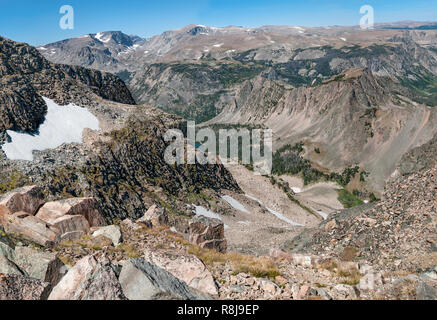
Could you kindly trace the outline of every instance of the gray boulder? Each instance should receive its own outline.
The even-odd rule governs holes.
[[[111,240],[114,246],[118,246],[120,244],[122,237],[120,227],[113,225],[108,226],[99,228],[92,235],[93,237],[97,237],[102,235],[106,237]]]
[[[64,264],[58,259],[54,253],[40,251],[27,247],[16,246],[13,257],[13,261],[27,276],[47,282],[54,286],[59,282],[66,272],[67,270]]]
[[[417,300],[437,300],[437,289],[435,288],[423,281],[419,281],[416,292]]]
[[[211,299],[209,296],[189,287],[186,283],[180,280],[168,272],[148,262],[143,258],[127,260],[123,265],[119,278],[124,293],[127,298],[131,300],[206,300]]]
[[[87,256],[77,262],[53,289],[49,296],[49,300],[125,300],[121,286],[118,281],[115,269],[107,259],[96,260],[93,256]]]
[[[0,274],[8,274],[23,275],[23,272],[18,268],[19,267],[7,258],[0,254]]]

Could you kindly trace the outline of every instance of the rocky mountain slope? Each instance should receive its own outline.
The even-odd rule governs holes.
[[[304,233],[289,246],[297,251],[306,250],[316,253],[334,252],[340,255],[349,250],[356,257],[367,260],[380,269],[402,271],[417,273],[423,272],[435,266],[437,261],[435,232],[437,207],[436,194],[437,170],[435,166],[430,169],[411,174],[405,177],[397,178],[388,183],[382,200],[375,205],[343,211],[324,222],[319,229],[309,236],[310,232]],[[293,248],[295,244],[299,245]]]
[[[5,129],[39,134],[36,130],[45,117],[45,103],[41,97],[48,97],[62,104],[74,103],[87,108],[99,121],[100,131],[84,130],[83,143],[64,144],[57,148],[34,152],[34,161],[9,160],[1,151],[1,186],[2,192],[30,183],[36,183],[44,188],[45,195],[51,199],[84,195],[95,197],[107,220],[111,221],[128,217],[139,218],[154,203],[166,202],[168,210],[172,211],[174,220],[185,216],[185,198],[190,194],[198,194],[203,188],[210,188],[218,191],[223,188],[239,192],[239,188],[227,170],[222,165],[170,166],[164,160],[164,152],[169,143],[164,141],[164,133],[171,128],[178,128],[187,131],[182,118],[169,115],[151,107],[135,105],[129,91],[120,79],[112,75],[78,67],[52,64],[40,55],[37,50],[27,45],[3,39],[2,60],[2,83],[8,79],[16,79],[8,82],[7,91],[1,91],[7,102],[2,105],[8,117],[4,117]],[[33,90],[29,96],[19,93],[29,87]],[[17,104],[15,96],[27,99],[21,104]],[[41,101],[41,110],[36,108],[40,105],[32,101]],[[193,215],[189,211],[184,221]],[[20,112],[13,112],[14,108]]]
[[[90,102],[89,96],[93,93],[105,99],[128,104],[136,104],[126,86],[119,78],[108,73],[76,67],[52,64],[41,56],[36,49],[25,44],[17,43],[4,38],[0,38],[0,106],[1,117],[0,130],[1,134],[8,129],[20,131],[34,132],[43,121],[46,111],[46,106],[41,96],[49,97],[62,104],[69,102],[74,102],[78,104]]]
[[[353,28],[266,27],[255,29],[190,26],[146,40],[112,31],[69,40],[37,49],[1,38],[0,82],[2,146],[11,131],[37,135],[48,110],[43,97],[53,99],[59,107],[71,103],[84,107],[99,121],[99,130],[84,129],[81,143],[67,143],[53,149],[33,152],[33,161],[11,160],[0,150],[0,299],[116,299],[394,299],[436,299],[436,188],[435,145],[437,122],[435,110],[436,40],[434,30],[409,23],[380,26],[370,34]],[[164,134],[170,127],[186,131],[185,119],[161,109],[213,125],[261,125],[273,128],[277,156],[308,166],[328,176],[349,167],[334,181],[305,186],[298,178],[286,175],[256,176],[242,165],[168,165],[164,160]],[[382,200],[345,210],[336,193],[343,187],[364,192],[380,191]],[[83,65],[119,73],[133,91],[133,96],[118,76],[87,69]],[[39,52],[52,59],[82,66],[67,66],[47,61]],[[148,104],[136,106],[134,98]]]
[[[114,72],[120,71],[128,67],[124,62],[124,57],[135,51],[146,40],[136,36],[130,36],[118,31],[111,31],[94,34],[88,34],[81,37],[69,39],[51,44],[43,46],[37,48],[43,55],[53,62],[71,65],[77,65],[105,71]]]
[[[119,58],[115,69],[102,64],[94,65],[100,69],[116,72],[126,81],[136,100],[184,117],[209,124],[264,125],[274,130],[274,149],[305,141],[305,158],[324,171],[340,172],[347,168],[358,165],[361,171],[369,174],[363,186],[355,187],[366,193],[381,194],[386,179],[393,173],[396,164],[406,152],[430,140],[436,133],[436,116],[433,107],[437,104],[435,87],[437,82],[437,34],[430,23],[402,22],[398,24],[379,25],[372,31],[363,31],[358,27],[338,27],[316,28],[268,26],[257,28],[225,27],[221,28],[193,25],[177,30],[170,31],[136,44]],[[48,50],[40,50],[49,59],[56,60],[72,50],[59,48],[52,56]],[[65,42],[78,49],[88,48],[88,42],[71,38]],[[87,65],[86,61],[73,54],[74,64]],[[111,50],[112,41],[99,43]],[[99,42],[92,34],[89,41]]]

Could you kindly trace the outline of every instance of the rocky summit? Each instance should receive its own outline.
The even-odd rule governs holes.
[[[377,24],[372,32],[356,27],[315,28],[276,26],[253,28],[192,25],[147,39],[117,31],[94,33],[37,47],[0,37],[0,300],[410,300],[437,300],[437,113],[437,32],[431,23]],[[197,120],[196,132],[219,133],[228,130],[272,129],[272,150],[253,141],[235,140],[261,150],[265,155],[272,151],[272,172],[257,174],[254,159],[245,164],[239,152],[234,162],[201,146],[202,141],[191,141],[187,120]],[[193,151],[202,156],[214,154],[208,163],[169,163],[164,155],[174,141],[167,133],[177,131],[183,134],[183,148],[174,153]]]

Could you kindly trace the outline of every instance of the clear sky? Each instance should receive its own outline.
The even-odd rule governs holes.
[[[147,37],[159,34],[164,31],[179,28],[189,24],[200,24],[220,27],[230,25],[253,27],[265,25],[289,25],[312,26],[341,25],[358,25],[361,17],[359,11],[362,5],[373,5],[375,12],[375,22],[389,22],[405,20],[428,21],[437,21],[437,0],[158,0],[152,1],[144,0],[0,0],[0,35],[18,41],[28,42],[33,45],[44,44],[89,33],[118,30],[131,34]],[[58,26],[61,15],[59,11],[62,5],[71,5],[74,9],[75,19],[74,30],[63,30]]]

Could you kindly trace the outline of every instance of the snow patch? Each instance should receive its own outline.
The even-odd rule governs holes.
[[[302,192],[301,188],[295,187],[291,187],[292,191],[296,194],[301,193]]]
[[[316,212],[325,220],[327,220],[327,219],[329,215],[330,214],[326,214],[325,212],[319,210],[319,211]]]
[[[104,43],[106,43],[110,41],[110,37],[106,39],[103,39],[104,34],[102,33],[97,33],[95,37],[95,38]]]
[[[303,227],[304,225],[297,223],[289,219],[283,215],[281,213],[271,209],[267,207],[266,208],[267,210],[274,215],[279,219],[291,225],[295,226],[299,226]]]
[[[207,209],[202,206],[197,206],[193,204],[193,207],[194,205],[196,215],[204,216],[210,218],[221,220],[223,219],[217,214]]]
[[[340,39],[345,42],[347,41],[347,39],[342,37]]]
[[[82,143],[82,134],[84,129],[87,128],[94,130],[99,130],[99,122],[97,118],[85,108],[71,104],[64,106],[57,105],[53,100],[43,97],[47,107],[47,113],[44,122],[40,125],[38,134],[34,135],[7,130],[7,134],[11,137],[11,142],[5,144],[1,147],[9,160],[22,160],[33,161],[33,151],[38,150],[54,149],[64,144],[73,143]]]
[[[259,200],[256,198],[246,194],[245,196],[250,199],[256,201],[261,205],[263,205],[263,203]]]
[[[49,50],[47,48],[43,47],[38,47],[39,50],[44,50],[42,51]]]
[[[237,210],[245,213],[249,213],[245,207],[238,201],[231,197],[226,195],[220,197],[225,200],[225,201],[235,209]]]
[[[221,44],[217,44],[213,45],[213,47],[218,48],[222,47],[224,44],[225,43],[219,43]]]

